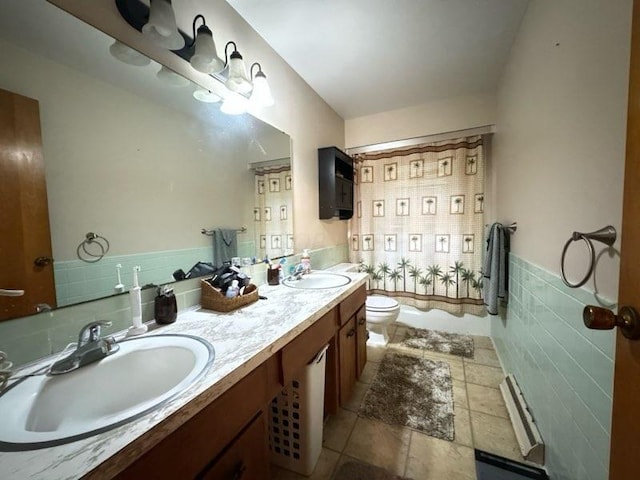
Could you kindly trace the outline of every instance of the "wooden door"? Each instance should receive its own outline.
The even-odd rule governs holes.
[[[367,359],[366,343],[368,338],[368,334],[366,326],[366,309],[364,305],[356,312],[357,334],[356,333],[357,340],[357,378],[359,379],[364,369]]]
[[[269,478],[269,452],[267,430],[267,424],[265,414],[261,412],[225,452],[221,457],[197,476],[197,480],[233,480],[238,479],[249,480],[261,480]]]
[[[640,221],[640,197],[638,193],[640,186],[640,0],[634,0],[633,16],[630,79],[629,89],[626,158],[624,188],[623,219],[621,237],[621,260],[618,305],[634,307],[640,313]],[[640,441],[640,340],[630,340],[624,337],[618,328],[616,346],[611,443],[610,479],[615,480],[637,479],[639,475]]]
[[[23,290],[24,294],[20,296],[0,296],[0,320],[18,317],[36,313],[37,304],[47,304],[52,307],[56,306],[46,187],[38,101],[0,89],[0,280],[0,290]],[[43,259],[38,266],[35,262],[39,257]]]
[[[343,405],[348,402],[351,397],[353,388],[356,382],[356,321],[354,315],[339,331],[339,338],[338,342],[339,356],[340,388],[340,403]]]

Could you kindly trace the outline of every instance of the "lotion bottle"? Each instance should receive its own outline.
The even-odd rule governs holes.
[[[238,280],[232,280],[231,286],[229,286],[225,294],[226,298],[233,298],[237,296],[238,296],[239,292]]]
[[[145,333],[148,327],[142,323],[141,292],[138,279],[138,273],[140,269],[139,265],[133,268],[133,286],[130,291],[130,300],[133,325],[129,328],[128,333],[129,336],[139,335]]]

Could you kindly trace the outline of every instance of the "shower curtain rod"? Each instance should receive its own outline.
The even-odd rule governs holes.
[[[420,144],[437,142],[456,138],[487,134],[495,132],[495,125],[491,124],[467,129],[444,132],[443,133],[411,138],[407,139],[368,145],[348,148],[346,152],[350,155],[366,153],[389,149],[409,147]]]

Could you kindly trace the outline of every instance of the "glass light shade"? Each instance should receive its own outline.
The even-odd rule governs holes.
[[[182,87],[190,84],[190,81],[175,72],[164,66],[158,71],[157,76],[160,81],[166,85],[177,87]]]
[[[174,12],[170,0],[150,0],[150,7],[149,22],[142,27],[142,33],[148,38],[161,47],[171,50],[180,50],[186,45],[183,37],[178,31]]]
[[[206,89],[202,88],[197,88],[193,93],[194,98],[202,102],[209,103],[215,103],[220,101],[221,97],[214,93]]]
[[[252,84],[248,78],[242,57],[238,52],[233,52],[230,57],[229,66],[228,77],[225,83],[228,89],[234,92],[241,93],[241,94],[248,93],[253,89]]]
[[[253,90],[251,95],[250,100],[253,104],[259,107],[268,107],[274,105],[274,100],[271,94],[270,88],[267,82],[266,76],[260,70],[255,76],[253,86]]]
[[[245,113],[248,109],[249,103],[248,99],[238,94],[230,94],[224,101],[220,108],[223,113],[231,115],[237,115]]]
[[[225,62],[218,57],[216,48],[211,31],[205,26],[203,26],[198,29],[195,45],[195,54],[190,58],[190,63],[194,69],[203,73],[209,74],[221,72],[225,67]]]
[[[150,64],[150,59],[139,52],[116,40],[110,47],[109,50],[112,56],[124,63],[135,66],[145,66]]]

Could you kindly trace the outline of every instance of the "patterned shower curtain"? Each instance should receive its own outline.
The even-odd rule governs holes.
[[[260,259],[265,257],[274,258],[293,254],[293,248],[292,189],[292,181],[291,168],[287,167],[265,168],[258,168],[255,172],[255,200],[253,214],[255,225],[255,241],[257,248],[257,255]]]
[[[361,270],[369,273],[368,287],[371,293],[393,296],[400,302],[424,309],[438,308],[458,315],[465,313],[482,314],[484,310],[481,297],[482,277],[480,270],[482,265],[485,164],[482,137],[473,137],[363,154],[355,156],[355,212],[350,224],[350,260],[361,264]]]

